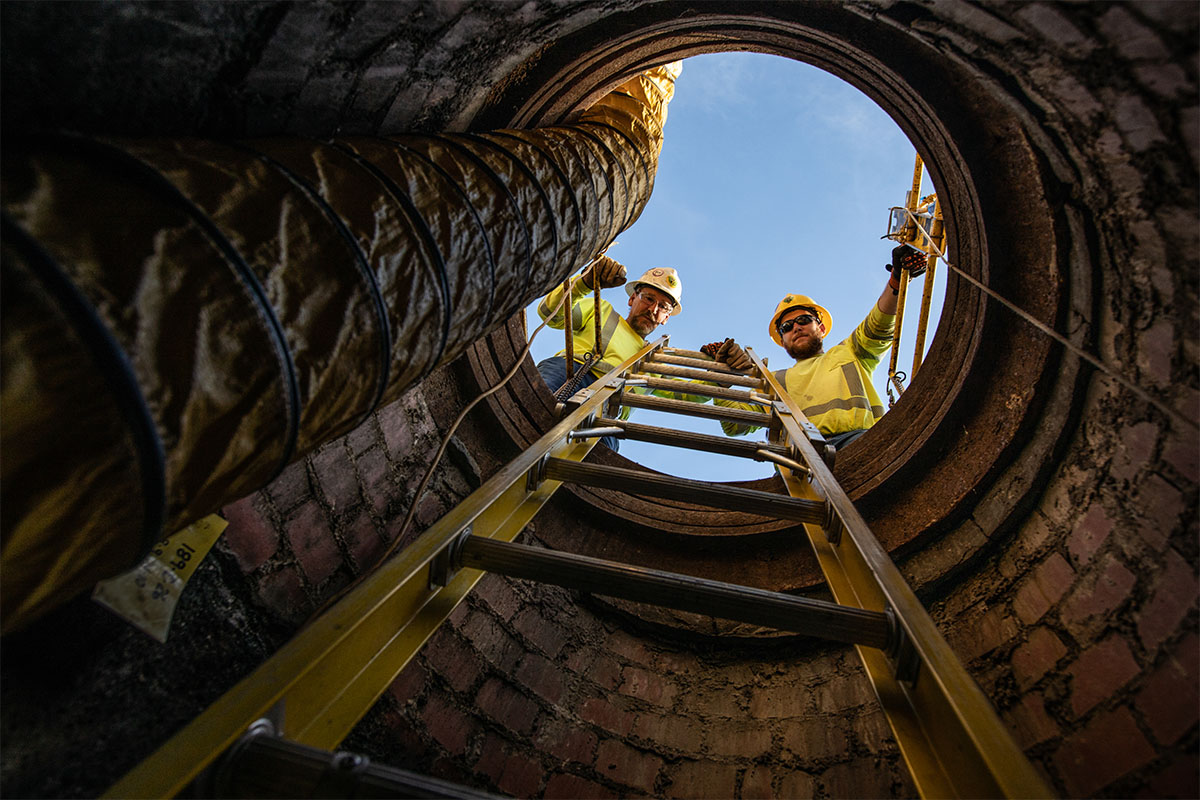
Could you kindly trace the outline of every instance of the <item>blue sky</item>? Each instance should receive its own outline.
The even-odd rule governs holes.
[[[644,212],[607,253],[626,266],[631,280],[653,266],[676,267],[683,284],[683,311],[651,335],[670,334],[672,346],[690,349],[731,336],[780,368],[794,363],[768,336],[767,323],[777,302],[789,291],[810,295],[831,311],[834,323],[826,346],[844,339],[867,314],[886,282],[892,242],[884,239],[889,207],[902,204],[912,180],[915,150],[900,129],[871,99],[837,77],[801,62],[761,54],[731,53],[686,59],[669,110],[654,191]],[[624,440],[620,453],[646,466],[680,476],[719,481],[743,480],[772,474],[767,464]],[[719,423],[635,409],[632,421],[720,434]],[[899,369],[908,372],[923,279],[919,279],[909,299]],[[535,339],[531,353],[536,362],[563,349],[563,333],[546,328]],[[928,340],[932,341],[944,289],[944,270],[939,270]],[[627,298],[622,288],[605,290],[604,298],[625,313]],[[877,389],[886,406],[887,356],[874,375]],[[527,311],[528,331],[540,322],[532,304]],[[934,191],[926,175],[921,192]]]

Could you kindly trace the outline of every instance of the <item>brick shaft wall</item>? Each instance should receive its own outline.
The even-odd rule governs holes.
[[[488,577],[427,645],[345,743],[377,759],[513,796],[846,797],[912,796],[913,788],[852,650],[787,641],[766,646],[683,642],[640,627],[568,591]],[[1032,447],[1046,426],[1068,426],[1049,475],[1037,474],[1033,506],[1014,509],[1003,480],[941,541],[901,561],[950,641],[1050,785],[1065,796],[1196,797],[1198,772],[1197,435],[1098,372],[1080,382],[1075,412],[1047,408],[1046,425],[1027,432]],[[357,429],[288,469],[272,484],[225,509],[230,529],[192,582],[167,646],[154,645],[82,601],[4,648],[1,780],[8,796],[77,796],[98,794],[291,635],[324,601],[369,566],[395,537],[440,434],[476,388],[461,364],[441,371]],[[77,5],[4,3],[5,131],[26,123],[115,132],[306,133],[462,128],[512,68],[555,37],[638,3],[421,4]],[[853,3],[853,10],[979,66],[1064,158],[1044,165],[1050,186],[1091,213],[1090,269],[1070,279],[1089,282],[1094,304],[1068,313],[1067,329],[1090,325],[1095,351],[1151,394],[1194,420],[1199,416],[1196,175],[1198,163],[1197,8],[1191,4]],[[464,423],[418,509],[410,539],[513,455],[481,412]],[[73,59],[118,60],[132,41],[148,53],[119,74],[94,69],[74,80]],[[66,56],[48,71],[25,42]]]

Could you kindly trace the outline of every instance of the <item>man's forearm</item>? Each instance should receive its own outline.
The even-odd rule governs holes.
[[[893,315],[897,314],[898,304],[898,295],[893,293],[890,281],[885,286],[877,302],[878,309],[884,314]]]

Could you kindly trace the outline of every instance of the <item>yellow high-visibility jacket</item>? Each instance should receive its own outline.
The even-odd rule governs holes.
[[[869,428],[884,414],[884,408],[871,380],[872,373],[891,344],[896,316],[885,314],[873,305],[870,313],[848,338],[821,355],[799,361],[789,369],[776,371],[775,375],[809,420],[826,436]],[[743,435],[759,429],[744,423],[721,422],[726,435]],[[761,411],[765,409],[757,405],[717,399],[713,402],[721,406]]]
[[[609,302],[601,298],[600,303],[602,358],[593,364],[590,371],[598,378],[611,371],[640,350],[647,343]],[[572,288],[571,322],[573,333],[574,360],[578,364],[595,347],[595,301],[591,290],[581,281],[576,281]],[[552,328],[563,330],[563,289],[561,285],[543,298],[538,307],[538,315]],[[667,398],[702,403],[709,401],[708,397],[657,390],[648,392],[642,387],[630,387],[629,392],[648,393]],[[629,408],[622,408],[621,419],[628,418]],[[565,357],[565,348],[557,353],[557,357]]]

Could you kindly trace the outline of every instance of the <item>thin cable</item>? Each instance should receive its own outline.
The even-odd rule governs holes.
[[[477,404],[503,387],[516,374],[530,350],[534,339],[549,322],[545,319],[530,335],[525,347],[515,361],[513,366],[496,385],[483,392],[463,409],[453,422],[444,436],[436,453],[425,473],[417,489],[401,526],[394,539],[372,566],[326,600],[314,611],[302,628],[306,627],[332,605],[344,596],[392,555],[406,534],[425,491],[442,458],[450,440],[465,417]],[[582,277],[582,273],[571,281],[567,291],[568,297],[576,282]],[[589,261],[584,268],[593,263]],[[564,320],[564,326],[569,322]]]
[[[917,230],[930,242],[930,246],[947,267],[962,277],[970,283],[1079,357],[1090,363],[1129,390],[1139,398],[1179,421],[1194,429],[1200,429],[1200,422],[1188,418],[1183,414],[1154,397],[1147,391],[1119,373],[1115,369],[1099,358],[1078,347],[1052,328],[1034,317],[959,268],[947,259],[944,252],[939,251],[931,236],[917,223]],[[905,209],[907,215],[916,218],[913,214]]]

